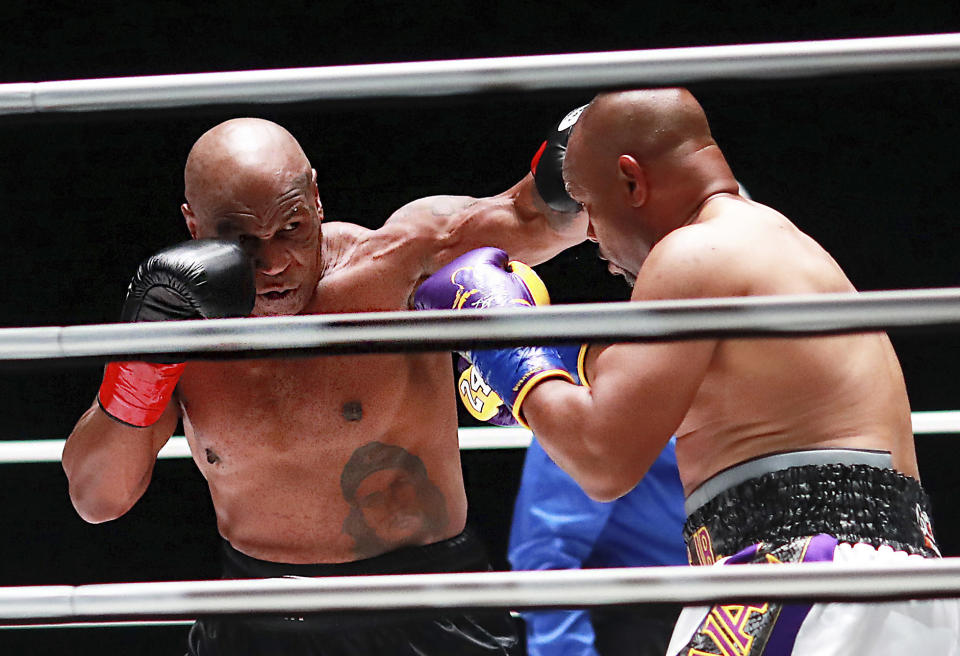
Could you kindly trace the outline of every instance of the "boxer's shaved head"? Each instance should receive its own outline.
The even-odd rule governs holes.
[[[584,112],[572,136],[569,148],[577,150],[574,159],[584,159],[590,162],[615,162],[620,154],[632,155],[642,165],[672,154],[682,155],[689,151],[715,145],[705,114],[696,99],[685,89],[673,88],[604,93],[597,96]]]
[[[184,172],[185,197],[195,212],[203,212],[213,197],[251,183],[266,183],[285,177],[305,188],[312,182],[312,173],[310,163],[298,142],[286,129],[270,121],[254,118],[238,118],[221,123],[203,134],[192,147],[188,156]]]

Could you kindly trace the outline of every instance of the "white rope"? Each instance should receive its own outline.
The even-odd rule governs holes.
[[[0,84],[0,114],[146,109],[230,103],[281,103],[324,100],[446,96],[490,92],[510,92],[622,86],[651,86],[715,80],[773,79],[952,67],[960,64],[960,33],[906,36],[549,55],[189,74]]]
[[[913,412],[911,416],[914,434],[952,434],[960,432],[960,411],[929,411],[927,412]]]
[[[29,624],[25,625],[15,624],[0,624],[0,630],[35,629],[39,630],[54,629],[87,629],[120,628],[165,627],[189,627],[197,618],[179,620],[142,620],[120,621],[109,621],[99,622],[95,621],[81,622],[67,622],[52,624]]]
[[[528,447],[531,441],[531,434],[529,430],[521,428],[489,427],[461,427],[458,431],[461,450],[507,449]],[[0,441],[0,464],[60,462],[65,439],[37,439],[36,440]],[[190,458],[191,454],[185,436],[174,436],[163,446],[158,455],[158,459],[171,459]]]
[[[462,427],[458,429],[460,450],[525,449],[530,445],[533,436],[529,430],[521,428],[492,427]],[[65,439],[38,439],[36,440],[0,441],[0,464],[60,462]],[[960,433],[960,411],[912,412],[913,431],[915,435],[943,435]],[[158,459],[175,459],[190,458],[191,454],[185,436],[173,436],[158,453]]]
[[[37,360],[84,360],[174,358],[181,360],[279,355],[323,355],[383,352],[398,353],[497,347],[523,344],[644,341],[741,337],[785,337],[834,334],[880,330],[960,327],[960,288],[721,298],[584,304],[518,309],[405,311],[91,325],[0,329],[0,364]]]
[[[21,623],[45,623],[53,621],[189,618],[207,614],[300,613],[331,611],[370,611],[451,608],[556,608],[619,604],[669,602],[695,604],[749,600],[784,601],[857,601],[960,596],[960,558],[910,560],[899,564],[877,563],[856,564],[820,563],[785,564],[776,566],[756,564],[716,567],[681,566],[608,569],[469,573],[137,583],[0,588],[0,620]]]

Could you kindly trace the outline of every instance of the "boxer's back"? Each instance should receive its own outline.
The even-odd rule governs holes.
[[[736,339],[719,341],[689,412],[678,430],[678,460],[688,492],[717,471],[753,457],[780,451],[826,447],[866,448],[891,451],[896,469],[917,477],[908,402],[900,366],[887,336],[881,333],[864,334],[802,339]],[[851,292],[855,290],[831,256],[779,214],[763,206],[727,197],[713,199],[692,229],[702,229],[719,251],[727,251],[725,266],[717,268],[717,287],[712,295],[731,296]]]
[[[451,363],[449,353],[409,355],[372,355],[190,363],[178,390],[186,432],[197,464],[209,482],[221,532],[238,550],[261,559],[282,562],[343,562],[374,556],[402,545],[431,543],[460,533],[465,523],[466,503],[460,466]],[[402,263],[403,251],[376,257],[336,247],[342,243],[335,223],[325,230],[324,242],[331,253],[309,312],[334,313],[404,309],[416,279]]]

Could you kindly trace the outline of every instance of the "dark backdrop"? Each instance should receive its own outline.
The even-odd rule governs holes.
[[[239,114],[276,119],[297,136],[318,170],[326,217],[376,227],[398,206],[422,195],[450,193],[482,196],[497,193],[521,177],[545,130],[568,109],[589,99],[593,91],[433,100],[233,107],[49,117],[0,117],[2,261],[0,326],[30,326],[115,321],[127,278],[142,257],[187,235],[177,208],[182,200],[181,166],[193,140],[214,123]],[[275,2],[103,3],[32,2],[1,8],[0,82],[510,55],[960,31],[960,5],[951,0],[915,4],[884,2],[677,2],[589,3],[519,2]],[[949,71],[812,80],[694,85],[737,176],[757,199],[782,211],[831,251],[861,290],[957,285],[954,197],[957,174],[959,75]],[[217,577],[215,525],[204,482],[188,461],[162,461],[146,495],[128,516],[105,525],[87,526],[70,509],[64,477],[56,464],[5,465],[0,476],[4,504],[0,516],[0,586]],[[4,418],[0,439],[63,438],[92,398],[100,377],[99,367],[46,368],[3,372],[0,381]],[[472,513],[501,566],[522,451],[470,452],[463,456]],[[0,631],[0,652],[40,653],[137,650],[141,653],[179,653],[184,628],[129,630]],[[958,339],[953,332],[895,338],[915,410],[953,409]],[[562,302],[624,298],[627,290],[601,268],[591,245],[584,245],[539,268],[555,298]],[[917,442],[923,479],[933,496],[940,539],[947,554],[960,554],[951,436],[921,436]]]

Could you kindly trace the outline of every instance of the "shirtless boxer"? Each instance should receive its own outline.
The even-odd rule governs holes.
[[[111,363],[97,398],[68,438],[62,457],[72,501],[87,522],[105,522],[126,513],[148,487],[157,453],[182,420],[194,460],[208,483],[224,545],[226,577],[359,574],[482,570],[489,567],[479,542],[464,531],[467,505],[460,464],[449,352],[424,354],[216,361],[179,364]],[[402,208],[377,231],[346,223],[324,223],[314,171],[294,137],[278,125],[258,119],[237,119],[215,126],[195,143],[186,162],[183,214],[194,241],[161,252],[142,265],[130,287],[123,314],[125,320],[330,313],[407,309],[417,284],[455,256],[484,244],[496,244],[537,263],[585,239],[585,217],[550,210],[536,195],[531,175],[503,194],[482,200],[450,196],[422,199]],[[201,619],[190,633],[192,653],[315,653],[322,643],[325,654],[437,654],[514,653],[517,639],[506,613],[470,614],[444,613],[442,617],[334,618]],[[247,256],[256,264],[252,282]]]
[[[687,499],[685,537],[694,564],[828,560],[843,562],[896,561],[939,556],[929,519],[929,501],[919,482],[905,384],[894,350],[884,333],[815,338],[702,340],[608,346],[587,367],[591,388],[570,384],[562,359],[552,347],[467,352],[480,374],[535,432],[546,450],[595,499],[615,499],[635,485],[672,434],[677,434],[677,459]],[[632,300],[645,300],[855,291],[830,255],[777,211],[744,199],[696,100],[684,89],[632,91],[600,95],[587,107],[570,139],[563,170],[568,192],[587,210],[589,237],[597,242],[610,270],[634,281]],[[960,612],[954,600],[868,604],[721,604],[684,610],[667,654],[847,654],[958,653]],[[461,256],[425,283],[417,293],[417,307],[447,308],[451,287],[496,291],[502,305],[526,305],[533,297],[494,248]]]

